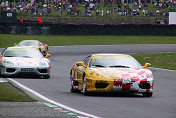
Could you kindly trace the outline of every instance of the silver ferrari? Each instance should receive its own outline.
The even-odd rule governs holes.
[[[48,54],[44,57],[37,48],[26,47],[22,47],[16,46],[14,47],[9,47],[4,49],[1,54],[2,60],[0,65],[1,75],[6,76],[14,76],[19,75],[26,76],[30,75],[28,76],[34,75],[38,76],[42,78],[46,78],[46,79],[50,78],[50,68],[51,70],[50,60],[46,58],[51,56]]]

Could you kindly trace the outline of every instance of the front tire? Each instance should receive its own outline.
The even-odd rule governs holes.
[[[154,94],[153,93],[145,92],[147,93],[142,93],[143,95],[143,97],[150,97]]]
[[[84,95],[88,95],[87,88],[87,82],[85,76],[83,79],[83,93]]]
[[[70,74],[70,92],[73,93],[77,93],[79,91],[75,89],[74,90],[73,83],[73,79]]]
[[[46,75],[42,77],[45,79],[49,79],[50,77],[50,75]]]

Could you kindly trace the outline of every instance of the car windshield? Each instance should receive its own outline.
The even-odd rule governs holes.
[[[106,67],[115,68],[141,68],[141,66],[138,61],[133,58],[134,57],[126,56],[103,56],[99,57],[93,57],[90,62],[89,67],[103,67],[108,68]]]
[[[5,57],[19,57],[34,58],[44,58],[42,54],[41,54],[39,50],[32,48],[9,48],[5,51],[4,56]]]
[[[39,44],[39,42],[37,41],[23,41],[18,44],[18,45],[31,46],[38,46]]]

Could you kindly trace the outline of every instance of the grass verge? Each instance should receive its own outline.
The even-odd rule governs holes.
[[[176,36],[115,36],[99,35],[93,36],[95,35],[89,36],[75,36],[57,35],[25,35],[7,34],[0,34],[0,48],[6,48],[4,47],[14,46],[14,43],[18,43],[23,40],[38,40],[49,45],[50,46],[56,46],[75,45],[111,45],[128,44],[176,44]]]
[[[5,82],[0,82],[0,101],[11,102],[29,102],[36,101],[34,100],[24,93],[24,92],[10,84],[11,83]]]
[[[134,54],[130,55],[132,56],[139,61],[142,65],[147,62],[150,63],[151,63],[152,67],[162,68],[167,69],[176,70],[176,53],[153,53],[149,54]]]

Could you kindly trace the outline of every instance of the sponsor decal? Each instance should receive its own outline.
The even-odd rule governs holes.
[[[117,87],[118,86],[122,86],[122,79],[114,79],[114,81],[113,86]]]

